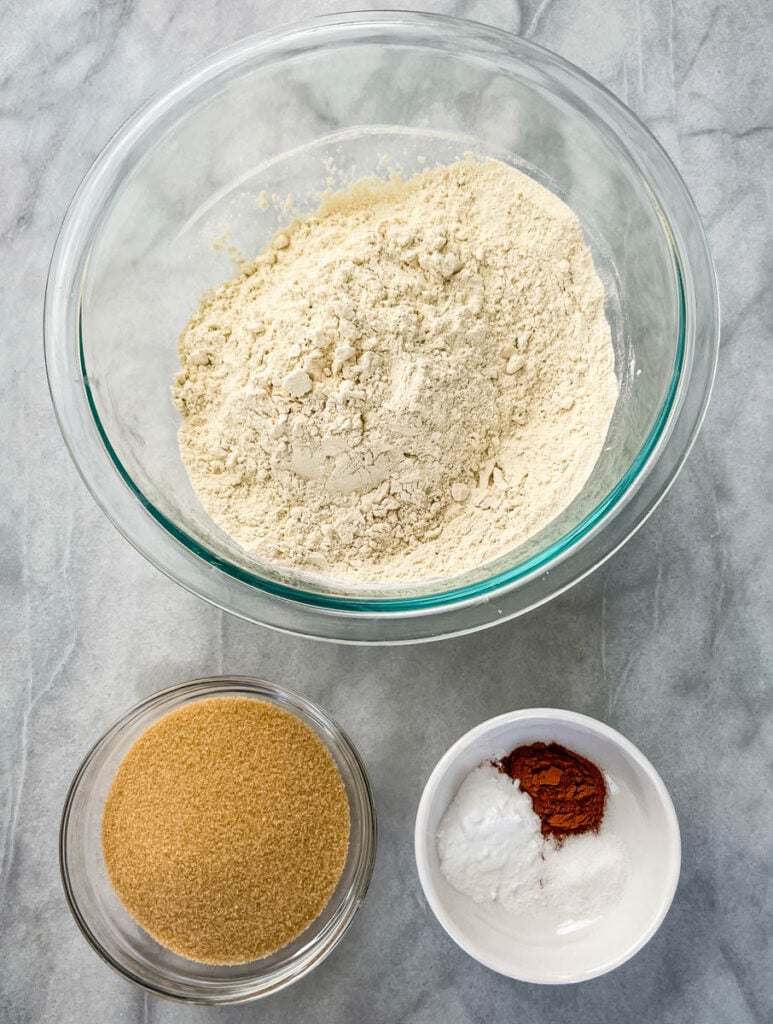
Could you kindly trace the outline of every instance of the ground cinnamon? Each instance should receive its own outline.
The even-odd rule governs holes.
[[[518,781],[521,789],[531,797],[534,811],[541,818],[541,834],[559,839],[569,835],[598,830],[603,817],[606,799],[606,785],[603,775],[596,765],[580,755],[556,743],[537,742],[516,748],[498,763],[499,770]]]

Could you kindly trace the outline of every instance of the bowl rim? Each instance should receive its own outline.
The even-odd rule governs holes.
[[[120,976],[148,992],[175,1002],[204,1005],[222,1005],[256,1000],[280,991],[308,974],[332,952],[347,932],[368,891],[374,867],[378,840],[378,827],[374,796],[364,761],[348,735],[324,708],[295,690],[257,678],[238,675],[200,677],[173,684],[151,694],[133,705],[111,724],[87,752],[76,771],[66,793],[60,821],[58,848],[60,876],[67,905],[81,933],[98,956]],[[196,994],[167,990],[117,961],[95,935],[81,906],[69,869],[68,845],[73,804],[89,768],[97,757],[129,727],[155,710],[161,710],[146,723],[147,728],[184,704],[206,699],[240,695],[274,704],[297,716],[299,712],[319,724],[326,731],[324,737],[315,729],[315,733],[330,750],[330,736],[345,754],[351,771],[356,799],[356,809],[349,800],[350,814],[358,813],[362,820],[362,842],[356,849],[350,842],[346,863],[355,862],[355,871],[351,882],[340,898],[335,916],[315,935],[313,921],[308,925],[309,941],[286,961],[278,964],[259,982],[247,979],[219,983],[220,990],[209,989]]]
[[[84,482],[108,518],[145,557],[177,582],[222,608],[285,631],[353,642],[408,642],[467,632],[521,613],[555,596],[597,567],[634,533],[666,492],[690,450],[705,413],[715,370],[718,345],[718,301],[714,269],[694,203],[673,164],[646,127],[605,87],[568,62],[533,43],[494,27],[447,16],[412,12],[375,12],[328,15],[243,39],[202,60],[139,108],[105,146],[82,182],[65,217],[52,256],[46,291],[44,329],[46,365],[53,404],[65,442]],[[474,44],[535,68],[554,83],[566,78],[579,89],[572,98],[583,107],[594,101],[596,111],[648,191],[668,242],[675,274],[680,328],[671,382],[650,433],[622,478],[583,520],[552,544],[509,569],[463,586],[406,597],[336,596],[279,584],[229,562],[205,548],[152,505],[123,468],[101,424],[91,393],[82,347],[81,291],[91,245],[118,187],[137,159],[138,146],[169,114],[206,86],[275,58],[277,51],[302,52],[361,32],[382,39],[391,30],[393,43],[406,43],[400,32],[462,39],[469,54]],[[699,273],[711,299],[697,313],[706,320],[701,341],[709,350],[701,368],[703,380],[695,381],[695,339],[689,334],[692,287],[684,272]],[[667,191],[688,227],[687,238],[662,200]],[[644,152],[634,155],[622,136],[622,128],[631,131]],[[699,390],[685,428],[688,383]],[[427,636],[427,618],[441,627],[434,636]],[[463,620],[465,609],[477,608],[470,624]],[[681,423],[680,451],[674,450],[674,438]],[[670,465],[661,457],[670,443]],[[657,466],[663,479],[653,484]]]
[[[601,721],[580,713],[564,709],[537,707],[507,712],[482,722],[460,737],[439,759],[425,784],[417,809],[414,828],[414,850],[417,873],[424,896],[433,914],[451,939],[468,955],[489,969],[518,981],[546,985],[573,984],[599,977],[619,967],[638,953],[654,936],[663,922],[673,902],[681,872],[681,838],[677,814],[671,797],[660,775],[646,756],[622,733]],[[533,722],[548,730],[552,723],[570,723],[580,727],[589,734],[603,738],[621,750],[653,788],[665,817],[666,824],[663,840],[669,847],[667,869],[664,874],[662,891],[647,928],[617,955],[595,968],[570,976],[557,978],[551,974],[514,968],[503,960],[482,953],[446,911],[438,895],[429,862],[429,853],[434,837],[429,834],[428,819],[436,804],[437,790],[462,753],[480,739],[500,726],[518,722]]]

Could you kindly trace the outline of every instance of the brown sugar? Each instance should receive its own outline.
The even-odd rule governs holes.
[[[121,763],[106,800],[102,826],[102,843],[107,872],[119,898],[134,919],[158,942],[187,959],[214,964],[238,964],[269,955],[299,935],[326,906],[343,871],[348,849],[350,821],[348,800],[341,775],[321,739],[296,716],[267,702],[244,697],[218,697],[190,703],[164,716],[138,738]]]

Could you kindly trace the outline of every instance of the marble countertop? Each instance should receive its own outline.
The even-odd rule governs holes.
[[[467,638],[401,649],[347,648],[280,636],[229,617],[184,592],[142,560],[103,518],[70,465],[50,408],[42,359],[41,316],[47,262],[66,204],[103,143],[140,102],[198,57],[247,33],[338,8],[335,3],[303,1],[194,4],[170,0],[8,0],[1,13],[0,252],[3,356],[0,459],[2,535],[0,646],[0,1018],[3,1024],[218,1021],[393,1022],[467,1024],[485,1021],[746,1024],[773,1020],[773,688],[773,560],[771,507],[773,223],[770,174],[773,163],[773,8],[754,0],[602,0],[425,0],[424,8],[481,19],[524,34],[580,65],[616,92],[657,134],[685,176],[706,223],[717,265],[722,303],[722,350],[715,395],[701,437],[673,490],[641,531],[606,566],[567,594],[526,617]],[[216,1010],[170,1004],[143,994],[111,972],[83,941],[64,903],[57,863],[57,824],[66,787],[87,748],[121,710],[167,683],[222,671],[256,675],[295,686],[324,705],[354,737],[371,770],[380,817],[380,846],[371,891],[348,936],[322,966],[303,981],[262,1003]],[[605,720],[629,736],[659,768],[673,796],[684,836],[683,872],[673,908],[657,936],[634,960],[607,976],[574,988],[542,988],[511,982],[478,966],[445,936],[422,899],[406,829],[436,758],[464,731],[490,715],[536,702],[575,709]]]

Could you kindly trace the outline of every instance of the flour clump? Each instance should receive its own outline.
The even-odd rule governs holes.
[[[181,366],[173,390],[182,418],[179,449],[195,491],[212,519],[253,556],[288,566],[370,584],[442,578],[479,567],[530,537],[556,516],[580,491],[602,449],[618,392],[609,327],[604,315],[604,294],[579,222],[568,206],[529,177],[497,161],[468,159],[423,172],[407,181],[366,179],[345,192],[326,197],[320,209],[284,228],[261,255],[204,301],[179,339]]]

